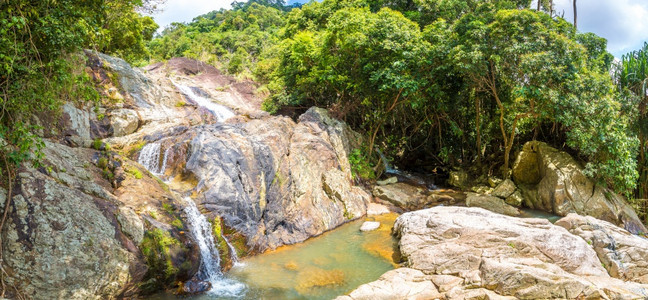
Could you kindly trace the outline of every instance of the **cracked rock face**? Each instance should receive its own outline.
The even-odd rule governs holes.
[[[300,242],[334,228],[346,222],[365,215],[370,196],[362,189],[353,185],[348,155],[353,148],[351,141],[357,140],[356,133],[352,132],[346,124],[331,118],[324,109],[312,108],[299,118],[297,123],[286,117],[270,117],[234,124],[214,124],[194,127],[180,136],[163,138],[162,143],[169,144],[172,150],[171,157],[178,158],[167,167],[179,173],[190,173],[195,178],[201,206],[213,214],[222,216],[226,224],[247,236],[249,246],[259,251]],[[189,149],[183,154],[181,149]]]
[[[418,285],[430,285],[441,295],[430,297],[452,299],[513,297],[527,299],[565,298],[648,298],[647,285],[642,284],[645,277],[639,267],[625,273],[625,276],[610,276],[601,263],[601,249],[597,250],[596,239],[591,246],[584,238],[571,233],[587,231],[583,236],[593,236],[591,227],[581,219],[570,217],[561,220],[570,230],[554,225],[543,219],[523,219],[496,214],[480,208],[450,207],[436,207],[429,209],[406,213],[399,217],[394,226],[394,233],[400,237],[399,247],[407,268],[398,269],[400,275],[386,274],[377,281],[360,287],[343,299],[370,299],[370,292],[374,291],[391,295],[391,299],[421,299],[415,295],[408,295],[400,292],[410,286],[413,292]],[[619,228],[619,244],[632,244],[635,248],[626,259],[625,264],[638,264],[645,259],[637,260],[631,258],[647,257],[639,249],[646,246],[640,240],[621,242],[621,235],[627,238],[634,237]]]

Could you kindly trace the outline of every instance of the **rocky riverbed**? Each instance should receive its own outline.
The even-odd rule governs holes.
[[[203,293],[215,284],[205,277],[205,252],[217,267],[216,278],[233,265],[233,260],[300,243],[368,215],[401,212],[392,232],[399,240],[397,249],[384,234],[392,229],[382,224],[357,222],[353,235],[375,236],[363,242],[365,254],[382,259],[381,272],[397,266],[374,282],[363,285],[343,298],[362,299],[511,297],[528,298],[646,298],[648,247],[646,240],[636,235],[647,230],[624,199],[587,179],[575,159],[540,142],[528,143],[517,158],[511,179],[474,180],[460,172],[452,172],[450,183],[464,190],[440,190],[409,175],[388,179],[369,189],[355,184],[348,155],[362,143],[362,137],[322,108],[312,107],[296,118],[269,115],[260,109],[262,98],[256,94],[256,83],[238,81],[201,62],[182,58],[138,69],[116,58],[88,51],[88,71],[103,96],[101,103],[74,102],[64,105],[62,118],[44,126],[45,141],[41,166],[23,166],[10,192],[0,188],[0,209],[10,202],[8,220],[1,233],[4,262],[4,282],[16,292],[9,296],[39,299],[110,299],[136,297],[164,291],[182,294]],[[524,206],[563,216],[555,225],[543,219],[520,219]],[[373,272],[372,278],[345,274],[345,288],[334,289],[337,296],[379,276]],[[297,274],[302,272],[286,262],[281,267]],[[263,289],[263,280],[257,280],[258,289]],[[267,263],[249,264],[265,268]],[[199,218],[201,231],[195,232]]]

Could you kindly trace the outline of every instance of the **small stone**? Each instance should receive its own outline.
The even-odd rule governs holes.
[[[385,214],[390,212],[389,208],[386,206],[381,204],[375,203],[369,203],[367,207],[367,214],[368,216],[379,215]]]
[[[488,178],[488,183],[490,186],[490,187],[494,188],[500,184],[503,180],[500,178],[492,176]]]
[[[371,221],[367,221],[363,223],[360,229],[362,231],[372,231],[378,229],[380,226],[380,222]]]
[[[398,182],[398,178],[394,176],[381,181],[377,181],[376,184],[380,186],[397,183]]]
[[[206,281],[202,281],[194,279],[191,280],[183,284],[182,289],[182,294],[189,295],[193,295],[203,293],[211,289],[211,283]]]
[[[499,197],[504,199],[508,197],[515,192],[516,188],[516,187],[512,180],[508,179],[506,179],[498,185],[495,189],[491,194],[494,196]]]
[[[510,205],[517,207],[521,207],[522,203],[524,199],[520,191],[518,190],[515,191],[515,192],[506,198],[505,202]]]
[[[459,188],[463,188],[467,187],[469,179],[469,177],[467,173],[463,171],[451,171],[449,174],[448,184]]]

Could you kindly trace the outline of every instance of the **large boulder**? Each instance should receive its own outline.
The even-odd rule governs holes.
[[[559,151],[541,142],[533,141],[524,145],[513,166],[513,178],[525,199],[525,204],[531,208],[553,213],[562,216],[572,213],[591,216],[622,226],[629,231],[636,234],[647,231],[632,208],[621,196],[606,188],[596,184],[583,173],[583,167],[566,152]]]
[[[377,198],[390,203],[397,207],[407,210],[412,210],[418,207],[425,202],[427,197],[423,188],[404,183],[395,183],[387,185],[375,186],[373,189],[373,196]]]
[[[83,159],[92,154],[80,148],[71,148],[47,142],[44,150],[47,159],[43,162],[50,168],[33,169],[24,167],[17,176],[18,184],[14,191],[7,222],[2,231],[3,258],[10,277],[6,279],[9,284],[15,286],[26,296],[36,299],[106,299],[117,297],[128,283],[131,275],[129,271],[131,263],[137,260],[133,241],[120,231],[116,216],[121,215],[114,198],[105,190],[110,186],[94,177],[94,173],[84,167]],[[133,224],[131,234],[137,235],[134,221],[126,221]]]
[[[553,225],[544,219],[523,219],[496,214],[480,208],[450,207],[435,207],[401,215],[396,221],[393,231],[400,238],[399,245],[405,267],[422,272],[409,278],[402,275],[400,280],[381,284],[381,280],[364,286],[348,295],[353,299],[353,295],[363,295],[369,289],[392,294],[394,299],[404,298],[400,291],[411,285],[434,284],[434,291],[439,291],[445,299],[464,299],[514,297],[524,299],[546,299],[551,298],[574,299],[588,298],[619,299],[635,299],[648,297],[647,285],[611,277],[603,266],[595,251],[585,240],[561,227]],[[382,285],[384,289],[377,289],[376,285]]]
[[[161,142],[170,144],[174,161],[169,161],[169,168],[176,171],[173,175],[190,176],[197,182],[197,190],[202,196],[198,199],[205,199],[199,204],[214,215],[222,216],[226,224],[247,236],[248,246],[259,251],[284,245],[297,243],[364,215],[371,196],[359,187],[353,185],[348,156],[359,137],[344,123],[331,118],[325,109],[311,108],[299,118],[298,124],[286,117],[272,117],[233,124],[215,124],[195,127],[180,136],[167,138]]]
[[[418,270],[407,268],[399,268],[385,273],[377,281],[362,285],[350,293],[349,295],[336,298],[336,300],[384,300],[427,299],[436,299],[443,298],[427,275]]]
[[[124,136],[130,134],[134,132],[138,129],[140,120],[138,115],[136,111],[129,109],[117,109],[110,112],[110,123],[115,137],[119,137]]]
[[[172,280],[189,280],[197,270],[200,260],[197,247],[170,222],[183,227],[175,197],[144,170],[137,169],[137,164],[122,158],[118,159],[108,153],[85,148],[72,148],[45,139],[43,167],[37,169],[26,167],[20,170],[14,190],[7,221],[2,231],[2,254],[8,274],[7,283],[17,288],[23,296],[35,299],[108,299],[131,297],[147,287],[157,292],[166,286],[155,277],[165,276]],[[4,209],[6,193],[0,190],[0,209]],[[122,177],[119,187],[114,187],[109,178]],[[155,220],[145,216],[153,210],[157,211]]]
[[[466,205],[469,207],[478,207],[483,208],[496,213],[501,214],[512,216],[516,216],[520,215],[520,211],[516,208],[508,204],[502,199],[488,195],[479,194],[467,192]]]
[[[648,284],[648,239],[632,234],[608,222],[604,221],[588,216],[582,216],[575,214],[570,214],[555,223],[557,225],[563,227],[573,234],[579,236],[592,245],[603,265],[611,276],[625,280],[631,280],[642,283]]]
[[[62,106],[63,115],[62,113],[61,124],[66,130],[62,133],[74,144],[79,145],[83,145],[85,141],[91,140],[90,120],[91,116],[89,112],[85,110],[75,107],[72,103],[67,103]]]

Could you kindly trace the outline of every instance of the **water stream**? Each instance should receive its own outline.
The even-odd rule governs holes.
[[[149,143],[142,147],[139,155],[138,162],[146,168],[151,173],[156,175],[160,173],[160,153],[161,143]]]
[[[224,106],[213,102],[209,99],[198,94],[195,90],[190,87],[175,83],[173,84],[190,100],[195,102],[200,106],[205,108],[211,112],[217,119],[218,122],[223,122],[228,119],[236,115],[232,111]]]
[[[192,199],[187,197],[185,200],[187,205],[184,209],[189,225],[190,231],[199,247],[201,256],[201,262],[197,278],[211,283],[211,289],[208,293],[214,295],[225,297],[241,297],[245,292],[246,288],[244,284],[225,277],[220,270],[220,259],[219,254],[214,242],[211,225],[198,209],[195,203]]]
[[[377,280],[382,274],[396,267],[395,239],[390,234],[397,214],[388,214],[380,216],[369,217],[348,223],[328,232],[299,244],[286,246],[255,256],[242,259],[242,264],[236,265],[225,275],[244,283],[247,287],[246,293],[238,296],[213,293],[183,298],[167,294],[157,295],[150,299],[161,300],[188,299],[195,300],[234,299],[300,299],[328,300],[347,293],[363,284]],[[378,221],[382,224],[376,231],[362,232],[358,229],[366,219]]]
[[[194,201],[188,197],[184,198],[186,205],[184,210],[190,231],[199,248],[201,259],[199,271],[196,275],[196,279],[208,282],[212,285],[208,293],[219,297],[240,298],[245,294],[246,286],[240,282],[227,278],[220,270],[220,256],[214,242],[211,225],[197,207]],[[167,148],[160,162],[161,143],[149,143],[142,148],[138,160],[147,170],[156,176],[160,176],[164,174],[166,167],[166,163],[171,147]],[[232,261],[235,265],[238,261],[235,249],[224,236],[223,236],[230,250]]]
[[[240,266],[243,265],[239,263],[239,259],[235,248],[234,247],[229,241],[226,237],[225,235],[222,235],[223,240],[225,241],[229,249],[230,255],[230,259],[232,263],[233,266]]]

